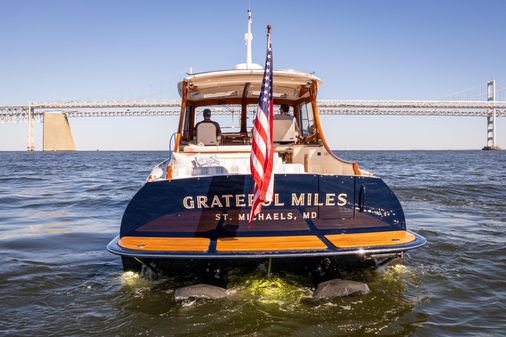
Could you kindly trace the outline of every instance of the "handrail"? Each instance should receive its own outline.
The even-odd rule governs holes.
[[[145,182],[149,182],[157,180],[164,180],[167,175],[168,166],[172,160],[172,156],[171,153],[173,152],[170,152],[170,156],[166,159],[161,162],[154,167],[148,176]]]
[[[169,153],[173,152],[175,149],[174,147],[173,149],[172,143],[173,139],[175,140],[177,133],[178,132],[175,132],[170,136],[169,141]]]

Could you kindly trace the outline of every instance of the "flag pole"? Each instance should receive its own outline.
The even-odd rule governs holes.
[[[249,219],[248,228],[251,228],[254,217],[261,212],[263,202],[268,201],[272,201],[273,197],[274,176],[273,171],[274,154],[273,137],[273,98],[272,85],[273,76],[272,51],[270,38],[271,24],[267,25],[267,48],[265,65],[262,80],[262,84],[258,100],[258,104],[253,122],[250,162],[250,167],[253,180],[253,200]]]
[[[267,277],[271,278],[272,261],[272,257],[269,257],[268,264]],[[268,45],[270,48],[270,36],[271,26],[269,23],[267,26],[267,31]]]

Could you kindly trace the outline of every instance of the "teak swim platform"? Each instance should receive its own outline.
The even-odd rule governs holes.
[[[207,258],[248,257],[269,257],[298,256],[331,255],[346,255],[356,253],[356,249],[367,249],[368,253],[403,252],[407,247],[414,248],[421,243],[415,234],[408,231],[387,231],[382,232],[347,234],[333,234],[327,235],[322,239],[315,235],[261,236],[227,237],[219,238],[213,243],[210,238],[188,237],[133,237],[127,236],[114,243],[123,249],[125,255],[129,256],[153,258],[162,257],[173,257],[202,258],[204,253]],[[135,253],[128,254],[129,249]]]
[[[282,107],[284,115],[273,120],[274,158],[274,200],[266,204],[248,227],[253,195],[253,182],[250,170],[251,136],[253,110],[257,105],[264,71],[260,66],[247,63],[230,70],[190,74],[179,83],[178,87],[182,100],[178,128],[169,157],[153,169],[144,185],[130,201],[123,216],[119,235],[108,244],[108,250],[123,257],[125,268],[133,263],[141,264],[174,259],[195,259],[210,260],[316,257],[353,258],[364,260],[384,261],[425,244],[426,240],[422,236],[407,230],[403,210],[398,199],[382,179],[359,167],[357,163],[344,161],[335,156],[326,142],[318,112],[317,95],[322,80],[312,74],[288,70],[274,70],[272,82],[275,114]]]

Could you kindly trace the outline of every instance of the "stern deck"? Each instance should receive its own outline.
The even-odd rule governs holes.
[[[248,257],[253,258],[300,256],[340,255],[390,253],[401,252],[416,248],[425,244],[426,240],[419,235],[408,231],[389,231],[385,232],[375,232],[318,236],[314,235],[237,237],[211,239],[200,237],[138,237],[126,236],[121,238],[117,237],[108,245],[108,250],[115,254],[127,256],[158,258],[219,258]]]

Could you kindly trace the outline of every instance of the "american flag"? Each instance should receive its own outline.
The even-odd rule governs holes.
[[[254,181],[253,200],[249,221],[249,226],[251,226],[254,217],[261,212],[262,204],[264,201],[271,202],[273,198],[274,175],[273,172],[273,158],[274,154],[273,143],[273,101],[272,82],[273,76],[272,51],[270,37],[270,27],[269,25],[267,37],[267,53],[262,84],[260,92],[258,105],[253,124],[252,137],[252,150],[250,158],[250,164],[252,176]]]

